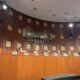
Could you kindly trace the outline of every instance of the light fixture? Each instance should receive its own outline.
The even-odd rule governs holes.
[[[56,17],[56,14],[53,14],[53,17]]]
[[[36,6],[35,8],[34,6],[33,10],[37,10]]]
[[[73,26],[73,23],[69,23],[68,27],[71,28],[73,28],[74,24]]]
[[[3,10],[7,10],[7,8],[8,8],[6,4],[3,4],[2,6]]]

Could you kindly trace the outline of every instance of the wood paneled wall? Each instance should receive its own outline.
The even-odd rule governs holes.
[[[70,55],[66,57],[64,57],[64,56],[60,54],[59,56],[53,56],[53,54],[49,54],[49,56],[45,56],[42,54],[38,56],[36,56],[32,54],[31,54],[27,56],[21,55],[17,55],[15,56],[11,55],[12,53],[12,51],[7,51],[7,52],[11,54],[7,54],[6,53],[5,49],[4,51],[3,49],[4,54],[0,55],[0,79],[3,80],[41,80],[42,77],[47,76],[55,75],[68,74],[80,74],[80,57],[75,57],[77,56]]]
[[[66,51],[69,51],[69,47],[72,46],[76,49],[74,49],[74,53],[76,50],[77,52],[80,51],[80,22],[76,22],[75,21],[74,26],[71,30],[68,26],[68,23],[66,22],[67,23],[63,22],[64,23],[60,22],[50,22],[37,19],[27,16],[11,8],[10,9],[9,7],[7,11],[1,10],[0,11],[0,46],[1,48],[5,48],[5,41],[9,40],[10,42],[11,40],[12,44],[11,48],[8,49],[14,49],[16,48],[16,44],[17,42],[21,42],[24,49],[25,47],[25,43],[27,43],[27,40],[21,36],[23,35],[18,33],[18,29],[19,27],[22,31],[23,28],[27,28],[25,29],[29,30],[43,32],[49,32],[55,35],[56,37],[53,41],[53,43],[48,45],[54,45],[52,46],[56,45],[58,51],[59,50],[60,50],[62,45],[63,46],[66,48]],[[7,30],[8,25],[12,26],[12,31]],[[60,39],[61,34],[64,38],[65,39]],[[39,24],[39,25],[36,24],[38,20]],[[45,24],[48,26],[43,25]],[[72,37],[72,39],[69,38]],[[55,28],[54,26],[55,24]]]

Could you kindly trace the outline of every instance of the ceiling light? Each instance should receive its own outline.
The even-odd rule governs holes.
[[[34,9],[33,7],[33,10],[37,10],[36,6]]]
[[[73,23],[70,23],[68,26],[68,27],[73,28],[74,24],[73,26]]]
[[[53,14],[53,17],[56,17],[56,14]]]
[[[33,1],[35,0],[31,0]]]
[[[69,13],[65,12],[64,13],[65,15],[69,15]]]
[[[3,4],[2,7],[4,10],[8,10],[6,9],[8,8],[6,4]]]

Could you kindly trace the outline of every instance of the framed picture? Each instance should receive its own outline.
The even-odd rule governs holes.
[[[21,34],[22,32],[21,28],[18,28],[18,33]]]
[[[9,15],[13,16],[14,14],[12,10],[9,10]]]
[[[12,25],[8,24],[7,29],[10,31],[12,31]]]
[[[17,48],[21,48],[22,46],[23,45],[19,42],[17,42]]]
[[[31,49],[31,44],[27,44],[26,47],[27,49]]]
[[[74,46],[70,46],[69,48],[70,50],[74,50]]]
[[[11,48],[11,41],[6,41],[5,46],[7,48]]]
[[[29,17],[28,19],[28,23],[31,23],[31,19]]]
[[[56,46],[52,46],[52,50],[55,50],[53,51],[57,50],[57,47]]]
[[[47,27],[47,23],[45,22],[43,23],[44,27]]]
[[[64,51],[65,51],[65,46],[61,46],[61,50]]]
[[[22,35],[24,37],[26,37],[26,33],[27,35],[26,30],[24,27]]]
[[[36,21],[36,25],[39,25],[39,21]]]
[[[48,46],[45,45],[43,48],[45,49],[43,50],[48,50]]]
[[[19,20],[23,20],[23,16],[21,15],[19,15]]]

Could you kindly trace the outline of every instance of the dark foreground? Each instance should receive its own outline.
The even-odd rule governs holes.
[[[74,75],[76,74],[67,74],[69,75],[64,75],[54,76],[50,76],[42,78],[42,80],[80,80],[80,75],[78,74]]]

